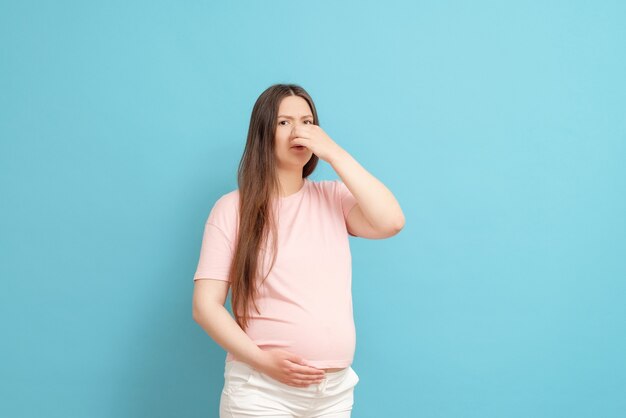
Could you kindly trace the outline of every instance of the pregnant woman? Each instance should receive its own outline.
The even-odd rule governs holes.
[[[350,417],[353,404],[353,391],[360,378],[351,367],[356,343],[351,288],[351,255],[348,236],[376,239],[391,237],[404,227],[404,215],[393,194],[321,129],[313,100],[302,87],[292,84],[276,84],[266,89],[258,98],[253,108],[245,147],[238,171],[238,188],[217,199],[205,224],[198,266],[194,276],[193,319],[227,352],[219,417]],[[342,180],[313,181],[308,178],[316,168],[319,158],[330,164]],[[230,288],[233,318],[224,305]]]

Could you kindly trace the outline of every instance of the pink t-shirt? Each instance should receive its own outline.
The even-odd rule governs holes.
[[[336,180],[313,181],[304,178],[304,186],[294,194],[279,198],[278,213],[278,252],[275,264],[259,290],[257,300],[259,315],[251,303],[249,312],[251,316],[246,333],[261,349],[281,348],[303,357],[311,366],[321,368],[343,368],[352,364],[356,343],[351,288],[351,256],[346,223],[347,214],[357,201],[343,182]],[[239,193],[238,188],[220,197],[215,203],[206,221],[198,265],[193,279],[212,279],[228,281],[228,274],[238,231]],[[271,251],[260,251],[265,276],[271,263]],[[229,351],[225,361],[236,359]]]

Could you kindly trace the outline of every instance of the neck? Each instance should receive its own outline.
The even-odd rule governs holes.
[[[289,196],[297,192],[303,187],[304,181],[302,177],[301,170],[297,171],[279,172],[279,180],[281,189],[279,192],[281,197]]]

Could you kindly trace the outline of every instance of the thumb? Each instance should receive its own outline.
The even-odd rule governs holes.
[[[289,357],[287,358],[291,361],[295,363],[308,366],[308,364],[306,360],[296,354],[290,353]]]

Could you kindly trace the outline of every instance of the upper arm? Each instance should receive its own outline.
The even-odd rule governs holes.
[[[194,283],[193,300],[192,304],[194,313],[204,305],[211,303],[217,303],[224,306],[230,286],[229,282],[221,280],[209,279],[196,279]]]
[[[371,239],[380,239],[387,238],[396,234],[385,231],[379,231],[372,226],[364,215],[357,200],[344,183],[340,181],[336,181],[339,203],[341,206],[348,233],[353,236]]]
[[[233,199],[234,195],[229,195],[218,200],[213,207],[205,224],[197,267],[194,275],[193,310],[194,316],[198,309],[209,303],[217,303],[224,306],[230,285],[229,273],[233,256],[233,243],[236,237],[236,200]]]
[[[354,236],[371,239],[381,239],[391,237],[395,233],[381,232],[373,228],[364,215],[358,203],[356,203],[349,212],[346,219],[346,225],[349,233]]]

